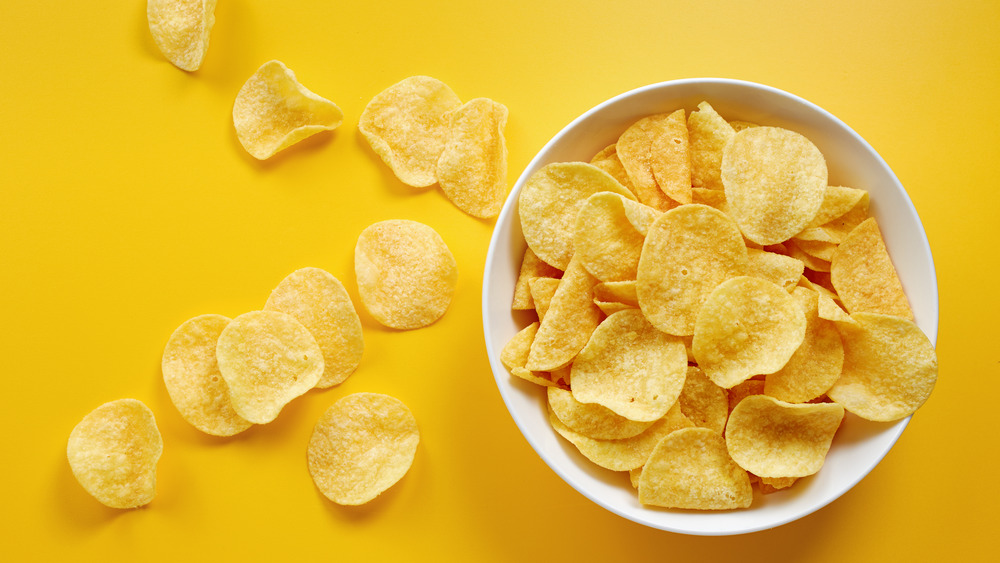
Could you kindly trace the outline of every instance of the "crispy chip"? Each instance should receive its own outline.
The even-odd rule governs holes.
[[[593,287],[596,282],[575,256],[571,261],[551,301],[532,346],[526,368],[533,371],[551,371],[568,365],[587,342],[600,321],[600,310],[593,301]]]
[[[720,116],[708,102],[700,102],[697,110],[690,113],[688,117],[689,141],[691,164],[692,186],[718,190],[724,189],[720,178],[723,149],[735,134],[733,127]]]
[[[589,197],[578,212],[573,243],[574,251],[579,255],[583,265],[593,276],[602,281],[623,281],[635,279],[646,231],[660,213],[652,208],[610,192],[600,192]]]
[[[327,410],[315,425],[308,445],[307,458],[309,471],[318,489],[330,500],[341,505],[358,505],[367,503],[398,482],[407,473],[413,462],[420,437],[416,420],[408,408],[399,400],[389,396],[375,393],[356,393],[342,398]]]
[[[675,205],[657,183],[652,164],[653,156],[652,147],[654,139],[665,132],[668,114],[659,114],[640,119],[629,127],[619,138],[616,144],[617,155],[626,171],[638,201],[657,210],[666,211]]]
[[[685,382],[678,400],[682,413],[696,426],[711,429],[721,435],[725,427],[729,412],[729,395],[726,390],[713,383],[698,366],[688,366]]]
[[[678,109],[659,122],[659,126],[651,141],[651,151],[650,160],[651,168],[657,184],[662,192],[675,202],[682,204],[692,203],[691,166],[689,147],[689,138],[684,109]]]
[[[728,122],[735,132],[738,132],[744,129],[761,126],[759,124],[751,122],[739,120],[732,120]]]
[[[831,266],[829,260],[825,260],[812,255],[804,251],[798,246],[798,242],[793,239],[785,242],[784,245],[789,256],[801,261],[808,269],[814,272],[829,272]]]
[[[621,161],[617,154],[617,149],[616,144],[612,144],[596,154],[589,163],[607,172],[626,188],[635,195],[635,190]]]
[[[629,420],[598,404],[585,404],[576,400],[571,391],[554,387],[548,387],[548,406],[561,422],[574,431],[591,438],[599,440],[614,440],[630,438],[643,432],[653,425],[655,421],[640,422]]]
[[[852,231],[835,252],[830,267],[831,280],[848,312],[873,312],[893,315],[913,320],[912,311],[884,242],[875,218],[869,218]]]
[[[288,147],[319,132],[337,128],[343,120],[343,113],[336,104],[313,93],[297,82],[295,74],[280,61],[273,60],[264,64],[244,84],[237,95],[233,108],[233,122],[240,144],[255,158],[263,160]]]
[[[155,497],[156,479],[156,466],[163,450],[163,443],[153,414],[146,405],[136,399],[121,399],[103,404],[85,416],[72,430],[67,447],[67,457],[74,476],[87,492],[103,504],[112,508],[134,508],[148,504]]]
[[[636,283],[633,279],[628,281],[606,282],[598,283],[593,289],[595,299],[599,301],[610,302],[617,302],[634,307],[638,307],[638,300],[636,292]]]
[[[507,149],[503,132],[507,121],[508,111],[505,106],[487,98],[477,98],[448,113],[450,134],[437,163],[437,176],[443,192],[462,211],[479,218],[491,218],[497,215],[502,207],[507,193]]]
[[[542,320],[551,303],[551,300],[559,286],[560,280],[555,278],[537,277],[529,280],[529,288],[539,320]]]
[[[525,368],[531,345],[537,333],[539,322],[534,322],[521,330],[510,339],[501,352],[500,358],[502,363],[509,369],[512,375],[541,386],[556,386],[555,378],[546,376],[545,372],[533,372]]]
[[[562,277],[562,271],[547,264],[536,256],[530,248],[526,248],[523,256],[515,289],[512,307],[513,310],[527,310],[534,309],[535,305],[531,297],[529,284],[530,280],[536,277],[545,277],[558,278]]]
[[[730,414],[739,402],[747,396],[764,394],[765,381],[762,379],[749,379],[734,386],[728,390],[728,410]]]
[[[760,489],[763,494],[770,494],[792,486],[798,479],[797,477],[771,478],[764,477],[766,478],[760,478]]]
[[[457,265],[451,252],[437,232],[429,226],[411,220],[387,220],[368,226],[359,236],[355,250],[355,271],[361,299],[366,308],[379,323],[391,328],[406,330],[419,328],[432,324],[443,316],[450,304],[457,282]]]
[[[216,0],[147,0],[147,18],[150,31],[155,43],[163,55],[173,64],[182,70],[195,71],[201,66],[209,44],[211,30],[215,22],[215,14]]]
[[[795,245],[806,254],[827,262],[831,261],[834,253],[837,247],[836,243],[829,241],[808,240],[798,239],[793,239]]]
[[[793,257],[757,249],[748,249],[748,261],[747,274],[765,279],[790,291],[797,285],[803,274],[805,266],[803,262]]]
[[[814,219],[809,223],[809,227],[819,227],[841,218],[853,210],[858,209],[860,204],[867,212],[868,200],[868,193],[863,190],[839,186],[826,186],[823,201]]]

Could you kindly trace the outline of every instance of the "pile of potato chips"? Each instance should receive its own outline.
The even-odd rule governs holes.
[[[628,472],[642,504],[673,508],[718,510],[750,507],[754,482],[763,493],[782,489],[820,470],[846,412],[872,421],[893,421],[910,415],[926,401],[937,379],[937,360],[932,344],[917,326],[874,217],[868,217],[868,194],[860,189],[829,185],[825,157],[806,137],[786,129],[725,120],[705,101],[689,114],[684,109],[639,119],[589,162],[560,162],[542,167],[524,183],[517,202],[526,248],[515,288],[513,310],[534,310],[539,318],[516,334],[503,349],[500,359],[515,377],[546,387],[551,425],[589,460],[609,470]]]

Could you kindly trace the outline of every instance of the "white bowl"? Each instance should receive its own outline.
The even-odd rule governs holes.
[[[682,108],[691,111],[702,101],[708,101],[724,118],[785,127],[807,136],[823,153],[828,161],[830,183],[869,190],[871,197],[871,213],[877,218],[920,328],[935,342],[938,324],[938,296],[935,272],[929,245],[916,211],[897,177],[871,146],[843,122],[817,106],[791,94],[763,85],[727,79],[684,79],[650,85],[614,97],[576,118],[544,146],[519,177],[498,219],[486,260],[483,291],[483,320],[488,355],[499,391],[517,427],[546,464],[578,492],[617,515],[654,528],[697,535],[722,535],[746,533],[776,527],[812,513],[841,496],[868,474],[889,451],[908,423],[909,418],[892,423],[872,423],[849,414],[837,434],[823,468],[816,475],[802,479],[789,489],[768,495],[756,494],[750,509],[716,512],[660,509],[641,505],[625,474],[605,470],[584,459],[571,444],[557,436],[547,419],[544,389],[510,375],[499,359],[504,344],[521,328],[533,320],[529,313],[511,311],[510,304],[525,245],[518,216],[517,197],[528,177],[545,164],[561,161],[587,161],[600,150],[615,141],[628,125],[645,116]]]

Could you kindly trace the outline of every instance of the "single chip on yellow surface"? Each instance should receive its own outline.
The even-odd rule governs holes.
[[[555,278],[537,277],[529,280],[529,288],[539,320],[543,319],[559,286],[560,280]]]
[[[549,387],[547,396],[550,409],[565,425],[574,431],[597,440],[614,440],[630,438],[641,433],[654,424],[655,421],[640,422],[627,419],[598,404],[585,404],[576,400],[571,391],[555,387]]]
[[[71,431],[67,447],[67,457],[74,476],[87,492],[103,504],[112,508],[128,509],[145,505],[152,501],[156,492],[156,467],[163,450],[163,443],[153,414],[146,405],[136,399],[121,399],[103,404],[85,416]]]
[[[599,192],[589,197],[578,212],[573,243],[574,250],[579,256],[585,268],[600,281],[623,281],[635,279],[639,260],[648,227],[659,214],[656,210],[611,192]]]
[[[587,343],[600,321],[601,312],[593,301],[593,288],[597,281],[583,267],[578,258],[574,256],[569,265],[553,297],[541,323],[526,364],[526,368],[532,371],[551,371],[568,365],[578,353]]]
[[[721,166],[724,148],[735,134],[734,128],[723,118],[716,111],[708,102],[700,102],[697,110],[690,113],[688,117],[689,142],[691,161],[692,185],[695,187],[722,190],[723,186],[721,179]]]
[[[353,506],[369,502],[394,485],[408,472],[414,459],[420,436],[416,420],[408,408],[399,400],[387,395],[372,393],[356,393],[342,398],[327,410],[315,425],[307,449],[308,468],[315,484],[322,494],[337,504]]]
[[[503,205],[507,192],[507,148],[503,132],[507,122],[508,112],[506,106],[487,98],[475,98],[447,114],[450,133],[437,162],[437,177],[443,192],[462,211],[479,218],[491,218],[498,215]]]
[[[355,249],[355,270],[360,296],[365,307],[378,322],[390,328],[405,330],[420,328],[432,324],[443,316],[449,306],[457,284],[457,266],[453,255],[439,234],[429,226],[411,220],[387,220],[370,225],[359,236]]]
[[[325,270],[310,267],[297,270],[283,279],[271,293],[263,309],[288,313],[305,326],[313,336],[322,351],[324,360],[324,372],[316,387],[325,388],[340,384],[354,372],[360,363],[364,349],[364,341],[360,319],[344,286],[338,279]]]
[[[186,321],[172,333],[164,350],[161,366],[164,382],[171,400],[185,420],[201,431],[216,436],[232,436],[250,428],[252,424],[238,415],[233,408],[228,386],[219,371],[216,352],[219,335],[232,320],[222,315],[209,314],[195,317]]]
[[[298,82],[294,73],[280,61],[272,60],[262,65],[244,84],[238,93],[233,108],[233,122],[240,144],[254,157],[262,161],[296,143],[320,132],[337,128],[343,120],[343,113],[336,104],[311,92]]]
[[[238,415],[248,421],[259,424],[268,423],[275,419],[286,404],[314,387],[323,375],[324,367],[323,353],[307,328],[290,315],[276,311],[252,311],[236,317],[220,333],[216,349],[219,371],[229,388],[232,405]]]
[[[788,256],[758,249],[748,249],[748,261],[747,274],[765,279],[790,291],[797,285],[804,272],[805,266],[803,262],[795,258]]]
[[[617,148],[616,144],[611,144],[603,149],[592,158],[589,163],[607,172],[626,188],[635,195],[635,190],[621,161],[617,154]]]
[[[638,201],[660,211],[666,211],[675,205],[658,184],[653,169],[653,155],[652,146],[654,138],[664,133],[665,123],[669,116],[668,114],[658,114],[640,119],[623,132],[615,145],[618,157],[628,176]]]
[[[711,429],[721,435],[725,427],[729,412],[729,395],[726,390],[713,383],[698,366],[688,366],[684,385],[678,400],[682,413],[696,426]]]
[[[512,310],[528,310],[536,308],[531,297],[529,284],[531,280],[537,277],[545,277],[558,278],[562,276],[562,271],[549,265],[536,256],[530,247],[525,249],[516,283],[512,306]]]
[[[185,71],[194,71],[200,68],[209,45],[210,35],[215,22],[215,14],[216,0],[147,0],[147,18],[150,31],[155,43],[161,52],[172,64]]]
[[[367,104],[360,117],[358,127],[373,149],[403,183],[415,187],[428,187],[438,182],[437,165],[443,150],[451,135],[450,126],[450,113],[462,105],[460,98],[445,84],[439,80],[426,76],[413,76],[396,83],[378,94]]]
[[[741,467],[762,478],[802,477],[814,474],[822,467],[834,436],[844,416],[844,407],[834,403],[792,404],[764,395],[753,395],[745,398],[736,406],[730,415],[725,434],[726,443],[731,456]]]
[[[913,314],[874,217],[859,224],[839,246],[830,264],[831,280],[841,300],[849,313],[864,312],[873,312],[893,315],[912,320]]]

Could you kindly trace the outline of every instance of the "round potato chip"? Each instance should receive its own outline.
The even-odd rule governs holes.
[[[584,266],[593,276],[602,281],[625,281],[635,279],[646,231],[660,213],[654,209],[611,192],[601,192],[590,196],[578,211],[573,242],[574,251],[579,255]]]
[[[682,413],[696,426],[711,429],[721,435],[725,427],[729,412],[729,402],[727,390],[720,387],[711,381],[698,366],[688,366],[684,385],[678,400]]]
[[[641,433],[651,426],[656,421],[638,422],[627,419],[600,405],[581,403],[574,398],[571,391],[555,387],[548,387],[548,399],[549,407],[559,420],[574,431],[594,439],[603,440],[613,440],[629,438]]]
[[[232,436],[249,428],[252,424],[239,416],[233,408],[228,386],[219,371],[216,352],[219,335],[232,320],[221,315],[210,314],[195,317],[186,321],[173,332],[168,341],[162,357],[161,370],[166,388],[171,399],[183,418],[202,432],[217,436]]]
[[[437,163],[437,176],[443,192],[462,211],[479,218],[492,218],[499,214],[507,194],[507,149],[503,132],[507,122],[508,110],[504,105],[486,98],[475,98],[448,114],[450,134]]]
[[[324,373],[323,353],[308,329],[290,315],[276,311],[253,311],[236,317],[220,334],[216,350],[220,373],[229,387],[233,408],[239,416],[253,423],[264,424],[273,421],[286,404],[314,387]]]
[[[375,393],[356,393],[342,398],[327,410],[315,426],[308,445],[307,456],[309,471],[318,489],[330,500],[341,505],[358,505],[367,503],[398,482],[408,471],[414,459],[420,436],[416,421],[409,409],[399,400],[389,396]]]
[[[856,227],[837,248],[830,263],[830,278],[848,312],[872,312],[893,315],[913,320],[913,314],[887,249],[875,218],[869,218]]]
[[[453,255],[439,234],[429,226],[411,220],[389,220],[376,223],[363,230],[358,239],[355,250],[355,270],[360,296],[365,307],[378,322],[390,328],[405,330],[420,328],[432,324],[443,316],[449,306],[457,284],[457,266]]]
[[[216,0],[147,0],[147,18],[150,31],[155,43],[163,55],[173,64],[182,70],[195,71],[201,66],[209,44],[210,34],[215,22],[215,14]]]
[[[134,508],[148,504],[155,497],[156,479],[156,466],[163,450],[163,443],[153,414],[146,405],[136,399],[121,399],[103,404],[88,414],[75,426],[70,435],[67,448],[67,457],[74,476],[87,492],[103,504],[112,508]]]

